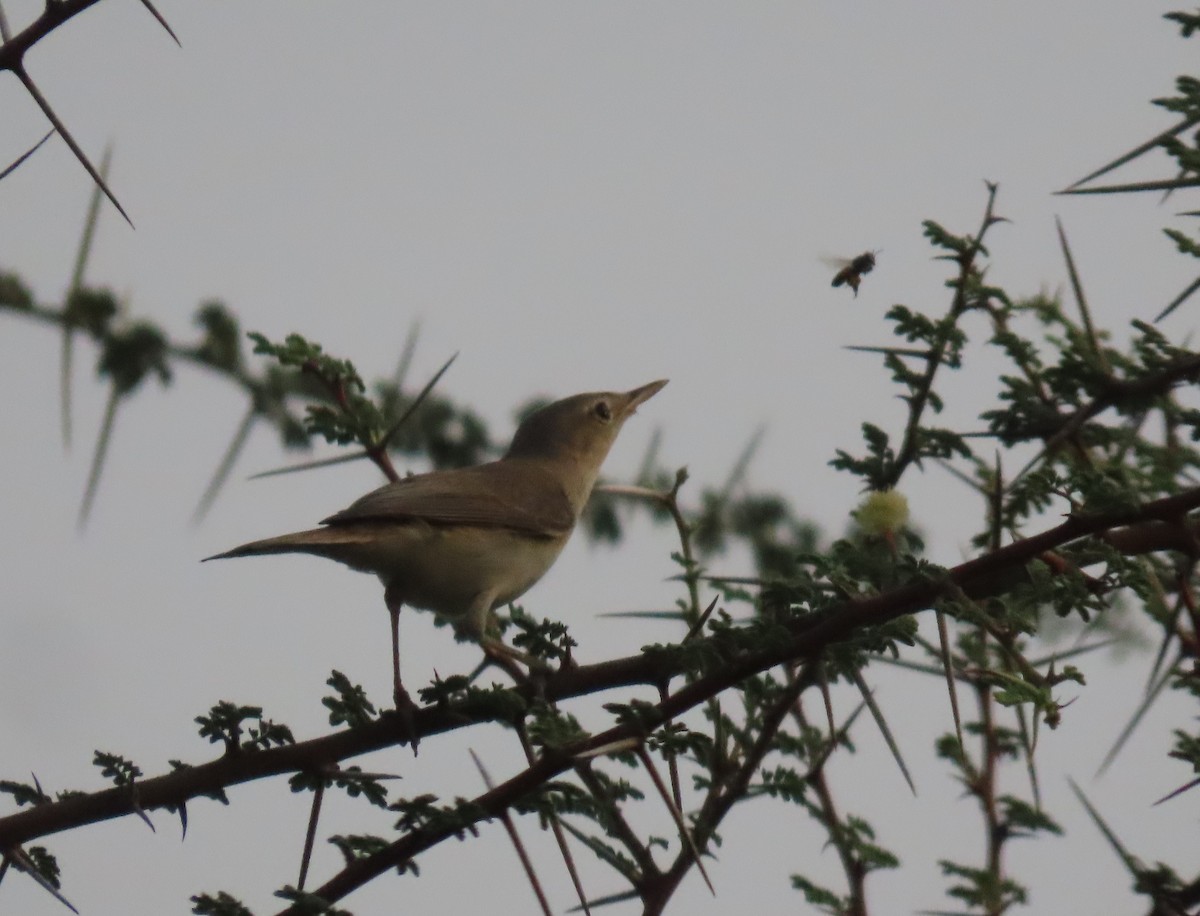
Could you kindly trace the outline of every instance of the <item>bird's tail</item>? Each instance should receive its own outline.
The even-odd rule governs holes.
[[[344,548],[368,542],[377,535],[360,526],[347,525],[317,528],[246,543],[228,551],[204,558],[202,562],[217,559],[273,554],[304,553],[339,559]]]

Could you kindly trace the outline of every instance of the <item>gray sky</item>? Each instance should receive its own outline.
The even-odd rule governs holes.
[[[721,480],[756,427],[769,428],[750,481],[783,494],[834,535],[856,502],[856,482],[825,466],[837,447],[857,449],[862,418],[898,432],[902,411],[874,358],[845,352],[843,344],[889,342],[881,316],[896,301],[939,314],[946,306],[946,264],[932,261],[919,224],[930,217],[956,232],[975,231],[985,201],[984,178],[1001,183],[991,279],[1020,294],[1065,283],[1052,217],[1062,215],[1097,319],[1123,335],[1131,317],[1151,318],[1193,275],[1157,231],[1173,213],[1150,199],[1058,199],[1050,193],[1171,123],[1149,104],[1194,64],[1194,50],[1157,16],[1171,6],[1085,2],[765,3],[220,4],[160,2],[184,44],[178,50],[137,3],[109,1],[81,16],[29,55],[32,76],[92,156],[115,143],[112,185],[138,228],[106,209],[88,278],[129,298],[129,310],[187,338],[198,301],[218,296],[268,337],[300,330],[375,377],[392,371],[409,324],[421,320],[418,377],[460,352],[442,390],[481,409],[501,438],[526,398],[672,379],[627,427],[605,469],[612,480],[630,476],[655,426],[664,429],[663,458],[705,484]],[[76,375],[77,443],[63,455],[57,421],[57,335],[9,318],[0,342],[9,447],[0,451],[6,600],[1,621],[0,777],[24,779],[32,769],[47,789],[99,787],[92,749],[118,751],[158,774],[168,758],[209,759],[191,720],[219,699],[260,704],[304,738],[323,733],[323,679],[337,666],[382,699],[388,692],[387,624],[378,583],[328,563],[296,558],[199,566],[197,558],[253,538],[309,526],[379,482],[367,466],[247,483],[246,474],[282,463],[271,436],[254,436],[236,479],[199,529],[187,520],[244,407],[235,392],[199,372],[182,371],[165,395],[152,385],[123,411],[90,527],[80,536],[74,524],[103,400],[84,344]],[[1064,787],[1073,774],[1142,858],[1173,860],[1189,803],[1147,809],[1186,774],[1165,764],[1170,704],[1142,726],[1143,748],[1093,785],[1095,764],[1136,702],[1148,660],[1113,674],[1099,658],[1086,662],[1090,686],[1038,749],[1047,801],[1071,837],[1011,847],[1013,874],[1031,885],[1035,911],[1134,910],[1126,878]],[[281,782],[234,789],[232,810],[195,802],[186,844],[163,814],[155,836],[134,818],[54,838],[72,900],[86,912],[186,912],[188,894],[226,888],[260,913],[274,911],[271,888],[294,880],[308,805]],[[922,795],[913,801],[869,726],[834,778],[842,805],[869,819],[906,867],[870,883],[878,913],[948,908],[935,860],[981,861],[979,818],[930,751],[930,738],[951,726],[938,685],[880,675],[881,702],[894,713]],[[637,524],[619,551],[575,543],[523,603],[533,613],[570,620],[584,661],[630,652],[671,632],[596,618],[603,611],[667,606],[677,597],[666,534]],[[841,887],[834,856],[801,814],[759,803],[734,815],[711,873],[721,896],[714,903],[694,875],[676,903],[680,913],[802,909],[786,877],[801,870]],[[44,302],[62,295],[91,186],[64,146],[54,140],[0,186],[0,267],[18,270]],[[421,860],[423,878],[384,879],[345,902],[356,913],[449,911],[504,897],[514,913],[533,905],[498,825],[484,842],[448,845]],[[369,759],[368,767],[404,773],[403,794],[474,795],[480,788],[465,748],[483,751],[497,780],[521,765],[512,740],[483,729]],[[979,507],[961,485],[933,471],[905,485],[936,562],[960,560]],[[409,686],[471,666],[475,654],[411,613],[401,630]],[[37,110],[13,79],[0,81],[0,162],[9,162],[46,130]],[[850,255],[884,249],[857,300],[831,287],[821,254]],[[951,421],[986,409],[988,361],[947,389]],[[322,832],[386,832],[387,821],[353,802],[330,808]],[[550,847],[525,826],[558,909],[572,905],[569,885]],[[27,881],[9,879],[0,898],[13,913],[60,912]],[[18,30],[42,5],[8,0],[4,9]],[[584,878],[595,896],[620,887],[602,869]],[[333,848],[318,851],[317,881],[337,864]],[[1181,337],[1193,327],[1186,308],[1166,325]],[[598,727],[597,703],[571,710]],[[1006,789],[1027,791],[1016,767]]]

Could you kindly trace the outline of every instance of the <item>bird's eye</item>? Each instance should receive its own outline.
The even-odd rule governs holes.
[[[612,418],[612,413],[610,405],[607,401],[602,400],[597,402],[593,409],[594,414],[603,422],[609,422]]]

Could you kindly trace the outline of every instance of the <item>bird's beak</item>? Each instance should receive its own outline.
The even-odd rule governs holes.
[[[627,417],[635,412],[637,407],[649,399],[668,384],[668,380],[662,379],[644,385],[625,393],[624,397],[626,400],[622,414]]]

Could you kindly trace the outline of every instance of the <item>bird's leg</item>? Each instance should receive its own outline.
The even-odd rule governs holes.
[[[519,684],[527,683],[528,673],[520,666],[524,664],[530,671],[546,669],[545,663],[515,648],[509,646],[500,639],[493,636],[486,636],[478,641],[488,660],[504,670]]]
[[[547,673],[548,667],[545,662],[507,644],[497,636],[489,633],[489,625],[493,620],[492,595],[481,595],[460,625],[462,630],[479,644],[488,661],[505,671],[518,684],[528,684],[532,673]],[[522,669],[523,664],[528,670]]]
[[[399,644],[399,621],[400,605],[390,605],[388,609],[390,617],[391,629],[392,655],[394,678],[394,699],[397,707],[406,704],[411,704],[412,700],[403,686],[400,671]]]
[[[414,752],[416,755],[419,738],[415,730],[414,714],[417,707],[402,684],[400,669],[399,636],[399,616],[403,603],[388,585],[385,589],[385,601],[390,615],[394,682],[394,699],[397,712],[401,718],[404,731],[412,744]]]

